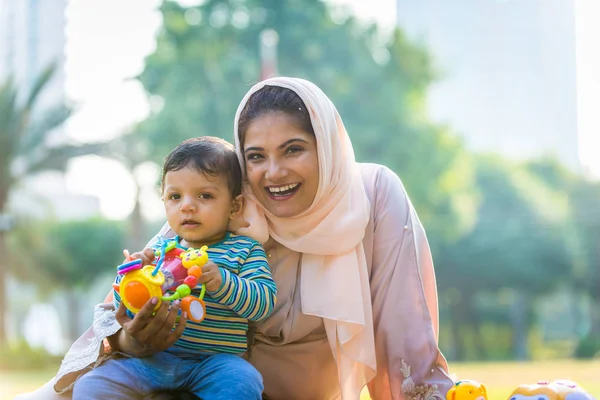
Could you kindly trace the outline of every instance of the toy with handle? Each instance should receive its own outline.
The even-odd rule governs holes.
[[[137,313],[152,296],[159,299],[155,307],[155,311],[159,308],[163,301],[181,300],[181,310],[187,313],[189,319],[195,322],[201,322],[205,316],[206,308],[203,300],[206,290],[204,283],[199,297],[191,296],[191,290],[196,287],[198,279],[202,273],[201,267],[208,261],[207,246],[197,249],[191,248],[185,251],[176,247],[176,241],[163,243],[157,254],[158,258],[155,266],[151,265],[142,266],[142,261],[127,257],[126,262],[117,268],[117,272],[123,276],[119,285],[112,285],[120,295],[122,302],[131,313]],[[173,290],[173,294],[165,296],[166,290]]]

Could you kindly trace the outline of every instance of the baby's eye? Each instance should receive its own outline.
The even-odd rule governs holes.
[[[176,200],[180,199],[180,195],[176,193],[172,193],[174,194],[170,194],[168,197],[169,200]]]
[[[200,193],[198,197],[202,199],[211,199],[214,197],[211,194],[207,193]]]

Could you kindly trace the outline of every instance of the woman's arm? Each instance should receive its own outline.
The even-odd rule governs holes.
[[[398,177],[387,168],[374,165],[363,165],[363,176],[372,207],[372,222],[365,238],[365,247],[370,267],[370,278],[377,360],[377,376],[368,384],[372,399],[408,399],[420,393],[419,398],[443,398],[453,383],[448,374],[448,366],[438,347],[438,307],[434,268],[424,230]]]

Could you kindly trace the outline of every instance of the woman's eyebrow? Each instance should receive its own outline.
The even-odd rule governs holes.
[[[309,143],[305,140],[300,138],[293,138],[289,140],[278,146],[277,149],[281,149],[294,142],[302,142],[306,144],[308,144]]]
[[[288,140],[277,147],[278,151],[279,150],[294,142],[301,142],[307,144],[309,143],[305,140],[300,138],[293,138],[289,140]],[[255,151],[263,151],[264,149],[265,148],[254,146],[252,147],[248,147],[244,149],[244,152]]]
[[[261,147],[248,147],[243,150],[245,152],[243,153],[250,151],[261,151],[264,149]]]

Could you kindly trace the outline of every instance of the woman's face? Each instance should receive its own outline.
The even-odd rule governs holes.
[[[277,217],[292,217],[298,215],[309,208],[315,198],[319,181],[319,170],[316,140],[314,135],[301,129],[292,116],[283,112],[271,112],[257,117],[249,123],[242,146],[244,153],[248,181],[254,195],[264,208]]]

